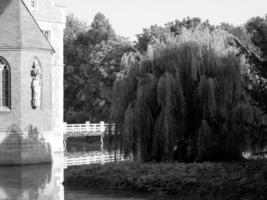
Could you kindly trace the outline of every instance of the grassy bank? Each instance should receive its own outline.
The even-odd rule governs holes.
[[[204,198],[215,199],[247,199],[267,200],[267,161],[248,161],[236,163],[198,163],[186,164],[180,163],[168,164],[164,163],[160,164],[149,164],[127,163],[70,167],[65,172],[65,180],[64,185],[69,186],[78,186],[84,188],[91,188],[93,187],[106,189],[119,189],[144,192],[159,193],[169,194],[183,196],[188,195],[192,195]]]

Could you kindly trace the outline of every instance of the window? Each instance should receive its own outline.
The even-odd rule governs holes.
[[[0,111],[6,111],[10,110],[11,106],[11,82],[10,77],[11,79],[10,72],[10,67],[7,61],[2,57],[0,57]]]
[[[51,33],[51,31],[46,30],[42,30],[42,31],[44,35],[47,39],[49,41],[50,41]]]
[[[38,8],[37,7],[37,0],[30,0],[30,7],[34,9]]]

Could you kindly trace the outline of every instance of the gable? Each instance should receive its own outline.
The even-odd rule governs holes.
[[[22,0],[1,0],[0,7],[0,48],[24,49],[31,49],[46,50],[53,51],[52,47],[43,34],[41,30],[35,20],[26,7]]]
[[[31,12],[36,19],[37,20],[47,21],[60,22],[58,23],[62,22],[62,24],[65,20],[64,16],[61,13],[59,7],[54,4],[53,1],[49,0],[37,0],[37,8],[35,9],[30,9]],[[30,0],[24,0],[24,1],[27,5],[30,5]],[[27,6],[29,7],[31,6]]]
[[[40,28],[35,20],[24,3],[20,0],[19,0],[22,5],[22,7],[20,11],[20,17],[21,25],[20,23],[21,31],[21,36],[22,46],[28,48],[26,47],[33,48],[48,49],[53,50],[53,48],[47,39],[42,32]]]

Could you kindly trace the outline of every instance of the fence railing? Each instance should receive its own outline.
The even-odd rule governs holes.
[[[111,134],[114,134],[115,130],[115,124],[110,124],[104,123],[103,121],[99,123],[93,123],[87,122],[83,124],[69,124],[65,123],[64,128],[64,136],[67,137],[89,136],[98,136],[107,133],[108,133],[109,130]]]
[[[89,152],[85,154],[67,154],[65,160],[67,166],[72,166],[83,165],[99,163],[103,164],[105,163],[116,162],[114,161],[118,162],[126,160],[130,160],[128,158],[124,158],[122,153],[118,153],[117,151],[116,155],[114,152],[103,151],[101,152],[97,151],[95,152]]]

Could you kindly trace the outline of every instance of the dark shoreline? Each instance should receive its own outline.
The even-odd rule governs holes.
[[[120,190],[142,192],[158,195],[175,195],[181,197],[188,197],[188,199],[197,199],[193,196],[203,199],[226,199],[267,200],[267,161],[258,161],[252,160],[248,161],[229,163],[194,163],[190,164],[178,163],[159,163],[141,164],[128,162],[117,164],[113,163],[103,165],[97,164],[85,166],[77,166],[66,169],[64,174],[65,178],[64,185],[68,187],[78,187],[83,189],[96,188],[100,188],[112,190]]]

